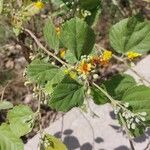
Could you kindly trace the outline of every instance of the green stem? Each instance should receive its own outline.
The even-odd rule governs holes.
[[[125,131],[128,137],[131,149],[134,150],[135,150],[132,140],[129,133],[130,132],[127,127],[126,124],[126,123],[123,118],[121,114],[119,112],[119,116]]]
[[[101,91],[111,102],[113,106],[116,106],[117,105],[121,107],[121,108],[126,110],[126,108],[122,106],[119,102],[115,100],[103,89],[99,86],[93,82],[93,85]],[[121,119],[121,121],[125,129],[125,131],[129,139],[129,142],[132,150],[135,150],[133,143],[130,137],[129,131],[127,127],[125,122],[120,113],[119,114],[119,115]]]
[[[118,9],[124,18],[126,16],[125,12],[124,12],[116,0],[112,0],[113,3]]]
[[[116,104],[116,100],[115,100],[102,88],[95,83],[93,81],[93,85],[98,89],[110,100],[112,104]]]
[[[40,131],[40,134],[42,138],[42,134],[43,134],[43,129],[42,129],[41,120],[42,120],[42,117],[41,117],[41,98],[42,98],[42,93],[41,90],[39,89],[39,94],[38,94],[38,108],[37,108],[37,114],[38,114],[39,131]],[[40,88],[40,87],[39,87]]]

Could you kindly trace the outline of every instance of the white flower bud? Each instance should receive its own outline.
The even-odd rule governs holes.
[[[138,123],[141,121],[137,118],[135,118],[135,122]]]
[[[124,105],[127,109],[129,107],[129,103],[125,103]]]
[[[145,116],[148,114],[145,112],[141,112],[140,115]]]
[[[114,111],[115,116],[116,115],[118,114],[118,110],[116,108]]]
[[[132,129],[135,129],[136,127],[135,123],[132,123],[131,126]]]
[[[91,94],[91,90],[92,89],[88,88],[87,93],[89,96]]]
[[[98,74],[94,74],[93,77],[94,79],[98,79],[99,75],[98,77]]]
[[[145,117],[141,117],[140,115],[140,119],[143,121],[146,121]]]
[[[127,128],[130,129],[131,128],[130,123],[127,123]]]

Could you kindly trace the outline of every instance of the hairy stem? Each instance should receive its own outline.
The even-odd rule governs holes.
[[[123,125],[125,131],[128,138],[131,149],[131,150],[135,150],[132,140],[130,136],[129,131],[123,118],[122,117],[122,116],[119,112],[119,116]]]
[[[127,109],[123,107],[118,101],[113,99],[107,92],[95,83],[93,81],[93,85],[103,93],[111,102],[113,106],[117,106],[117,105],[121,107],[123,109]],[[132,150],[135,150],[132,140],[130,137],[129,131],[126,125],[126,123],[125,123],[121,115],[120,116],[122,119],[121,120],[123,121],[121,121],[123,125],[123,126],[125,129],[125,131],[128,137],[130,145]]]
[[[146,79],[135,70],[129,66],[125,60],[115,55],[113,55],[113,59],[114,58],[119,61],[123,63],[124,63],[127,68],[128,69],[129,69],[135,73],[141,80],[142,78],[142,81],[144,81],[148,83],[149,85],[150,83],[150,81],[149,81]]]
[[[63,65],[67,67],[69,67],[71,66],[56,56],[51,52],[45,48],[42,44],[34,34],[33,32],[28,29],[22,29],[29,34],[34,40],[39,47],[40,48],[44,50],[44,52],[48,54],[48,55],[53,57],[54,58]]]
[[[38,99],[38,104],[37,113],[38,117],[39,129],[40,135],[42,138],[43,128],[42,130],[41,119],[42,121],[41,112],[41,102],[42,94],[41,90],[39,90]],[[39,86],[39,88],[40,88],[40,87]]]
[[[1,97],[0,101],[3,101],[4,96],[6,88],[7,88],[12,81],[9,81],[3,89],[1,95]]]

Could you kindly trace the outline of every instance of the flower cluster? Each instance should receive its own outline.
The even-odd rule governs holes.
[[[95,70],[97,66],[102,66],[107,65],[112,57],[112,52],[107,50],[105,51],[104,51],[102,55],[98,56],[99,55],[91,56],[87,56],[85,55],[81,57],[81,61],[76,65],[76,69],[79,75],[84,76],[84,77],[88,75]],[[95,78],[95,75],[94,76]]]
[[[105,50],[102,55],[98,56],[93,56],[91,60],[92,60],[92,64],[97,65],[101,65],[105,66],[109,64],[109,62],[112,57],[112,52],[108,50]]]
[[[126,123],[126,127],[130,130],[130,129],[135,130],[136,126],[140,125],[144,125],[146,123],[144,123],[146,120],[146,118],[145,118],[147,114],[146,112],[140,112],[134,113],[129,110],[129,103],[121,104],[121,102],[119,106],[118,104],[114,109],[114,113],[117,115],[120,114]]]

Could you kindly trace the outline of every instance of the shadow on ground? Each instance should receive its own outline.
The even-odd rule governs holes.
[[[65,130],[61,135],[61,132],[58,132],[53,135],[57,137],[57,138],[61,138],[63,135],[64,139],[63,138],[64,145],[65,143],[68,149],[69,150],[73,150],[81,148],[79,149],[81,150],[93,150],[93,144],[95,143],[99,143],[99,144],[105,141],[100,137],[97,137],[94,139],[92,144],[88,142],[85,143],[81,145],[78,139],[78,138],[73,135],[72,136],[73,130],[69,129]]]
[[[93,143],[91,143],[87,142],[81,145],[78,139],[78,138],[73,135],[73,130],[69,129],[66,129],[61,135],[61,132],[58,132],[54,134],[55,137],[60,138],[63,136],[64,137],[63,140],[64,144],[67,146],[68,150],[74,150],[78,149],[83,150],[94,150],[93,148],[93,144],[98,143],[96,144],[100,144],[105,141],[104,140],[104,139],[100,137],[96,137],[93,141]],[[114,149],[115,150],[129,150],[129,148],[127,146],[123,145],[120,146]],[[100,150],[108,150],[106,149],[97,149]]]

